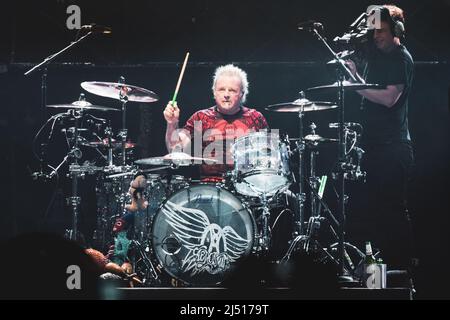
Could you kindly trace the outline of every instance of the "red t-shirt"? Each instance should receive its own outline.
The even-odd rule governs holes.
[[[188,131],[191,136],[191,149],[194,156],[213,158],[221,162],[219,164],[207,165],[202,164],[201,169],[202,176],[219,176],[233,168],[233,160],[230,148],[235,139],[247,134],[250,130],[257,131],[268,128],[267,122],[264,116],[256,110],[245,107],[241,107],[240,111],[233,115],[225,115],[217,111],[216,106],[198,111],[191,116],[186,123],[184,129]],[[201,148],[202,154],[197,154],[196,144],[200,143],[196,140],[201,138],[202,144]]]

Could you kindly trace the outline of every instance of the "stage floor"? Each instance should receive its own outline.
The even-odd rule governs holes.
[[[367,289],[363,288],[343,288],[335,292],[323,293],[325,292],[303,292],[299,290],[284,288],[274,288],[254,290],[237,290],[222,288],[159,288],[120,288],[108,291],[108,295],[104,296],[105,299],[134,300],[194,300],[237,300],[260,301],[268,300],[283,301],[306,300],[316,299],[357,300],[412,300],[413,296],[412,290],[408,288]]]

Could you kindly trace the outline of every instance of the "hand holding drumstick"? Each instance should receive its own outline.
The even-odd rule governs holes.
[[[179,119],[180,111],[178,107],[176,99],[178,94],[181,83],[187,63],[189,56],[189,52],[187,52],[185,59],[183,63],[182,69],[180,73],[176,87],[172,100],[168,103],[164,111],[164,117],[168,124],[173,124],[177,123]]]

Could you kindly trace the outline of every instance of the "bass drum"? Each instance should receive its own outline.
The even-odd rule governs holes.
[[[152,243],[155,255],[165,271],[171,276],[190,286],[204,286],[220,284],[232,271],[238,260],[250,254],[255,237],[255,223],[253,217],[247,208],[232,194],[226,190],[214,185],[200,184],[183,189],[173,194],[160,208],[153,221],[152,232]]]

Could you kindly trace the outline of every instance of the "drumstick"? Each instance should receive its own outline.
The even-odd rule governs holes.
[[[189,52],[187,52],[179,77],[176,87],[171,104],[173,105],[176,100],[179,89],[184,73],[187,63],[189,55]]]

